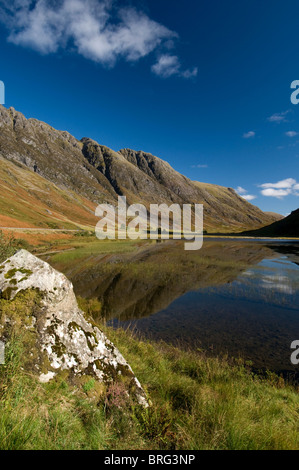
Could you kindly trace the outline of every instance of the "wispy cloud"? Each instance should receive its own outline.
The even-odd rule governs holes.
[[[182,66],[178,57],[174,55],[164,54],[159,57],[157,61],[152,67],[152,71],[157,75],[163,78],[168,78],[175,75],[180,76],[185,78],[189,78],[196,77],[198,73],[198,69],[196,68],[189,70],[182,70]]]
[[[251,201],[257,198],[257,196],[249,194],[247,190],[240,186],[238,186],[235,191],[236,191],[239,196],[240,196],[244,199],[248,201]]]
[[[240,186],[239,185],[236,189],[236,191],[239,195],[244,194],[246,194],[248,191],[242,187]]]
[[[257,198],[257,196],[248,194],[246,195],[242,195],[241,197],[246,200],[249,201],[251,201]]]
[[[118,6],[118,2],[113,0],[2,0],[0,8],[0,21],[5,24],[9,31],[8,41],[17,45],[31,48],[43,54],[54,53],[61,49],[69,49],[76,52],[86,58],[110,67],[114,66],[119,59],[134,62],[164,47],[167,51],[175,46],[174,40],[178,38],[178,34],[165,26],[155,21],[143,12],[131,7]],[[172,64],[172,74],[165,71],[164,76],[178,75],[185,78],[190,78],[196,75],[197,69],[182,71],[180,65],[180,59],[176,56],[171,56],[176,58],[178,62]]]
[[[259,186],[262,188],[272,188],[285,189],[289,189],[296,185],[296,180],[292,178],[288,178],[275,183],[266,183]]]
[[[261,195],[268,197],[273,197],[281,199],[289,195],[299,196],[299,185],[294,178],[289,178],[282,180],[275,183],[264,183],[258,187],[262,188]]]
[[[271,116],[267,119],[270,122],[279,123],[284,122],[288,122],[286,118],[287,114],[288,114],[292,111],[288,110],[287,111],[280,113],[276,113]]]
[[[274,197],[280,199],[291,194],[291,191],[288,189],[279,189],[269,188],[261,191],[261,193],[263,196],[270,197]]]
[[[289,131],[285,133],[285,135],[291,138],[295,137],[299,134],[297,132],[293,131]]]
[[[250,131],[248,132],[243,134],[243,138],[248,139],[255,137],[256,133],[254,131]]]
[[[191,168],[208,168],[208,165],[206,164],[198,164],[196,165],[192,165]]]

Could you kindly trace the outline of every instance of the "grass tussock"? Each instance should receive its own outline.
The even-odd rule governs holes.
[[[4,235],[2,231],[0,229],[0,263],[4,261],[8,258],[12,256],[16,251],[22,248],[27,249],[31,248],[30,247],[29,243],[22,239],[16,239],[12,234]]]
[[[61,379],[46,385],[39,383],[36,377],[25,372],[22,367],[24,356],[28,353],[20,337],[13,337],[6,349],[6,363],[0,367],[0,449],[15,450],[35,449],[40,450],[68,449],[72,450],[104,448],[106,439],[110,437],[106,429],[106,422],[103,410],[82,396],[75,394],[69,385]]]

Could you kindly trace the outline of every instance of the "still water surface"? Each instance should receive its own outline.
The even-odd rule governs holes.
[[[299,243],[224,240],[205,241],[203,249],[198,252],[185,252],[180,243],[169,242],[158,245],[143,245],[131,253],[90,256],[77,262],[76,266],[58,265],[73,282],[76,294],[89,298],[98,298],[103,304],[102,313],[109,325],[134,328],[144,336],[195,349],[202,349],[213,355],[227,354],[231,357],[240,357],[252,362],[255,368],[272,370],[286,374],[298,373],[299,366],[293,366],[290,361],[292,341],[299,340]]]

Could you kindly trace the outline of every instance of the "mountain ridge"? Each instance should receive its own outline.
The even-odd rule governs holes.
[[[27,119],[13,108],[0,107],[0,155],[4,160],[31,172],[47,181],[63,192],[63,198],[74,200],[74,194],[85,201],[80,200],[81,207],[87,205],[91,226],[97,219],[89,214],[101,203],[117,204],[117,196],[122,195],[127,197],[128,204],[137,203],[143,204],[148,208],[151,203],[183,204],[204,203],[205,229],[209,231],[222,231],[227,232],[258,228],[270,224],[279,218],[274,215],[265,213],[242,198],[232,189],[210,184],[195,182],[173,169],[169,163],[149,153],[127,149],[123,149],[117,152],[87,137],[78,140],[66,131],[59,131],[45,123],[33,118]],[[51,201],[45,197],[44,204],[51,207]],[[0,176],[1,185],[5,184],[5,178]],[[9,172],[14,173],[14,167],[10,167]]]
[[[299,208],[283,219],[275,222],[269,225],[257,230],[244,232],[245,235],[259,236],[264,237],[284,237],[282,238],[288,237],[295,238],[299,237]]]

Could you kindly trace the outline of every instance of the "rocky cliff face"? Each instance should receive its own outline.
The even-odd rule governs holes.
[[[5,158],[16,163],[22,164],[63,189],[67,188],[80,194],[97,203],[103,199],[113,201],[115,197],[114,191],[108,181],[87,162],[82,153],[82,143],[66,132],[57,131],[47,124],[33,119],[26,119],[23,115],[12,108],[8,110],[0,105],[0,154]]]
[[[207,230],[229,231],[238,231],[242,229],[257,228],[271,223],[278,218],[272,214],[267,214],[238,196],[233,190],[213,185],[193,182],[173,169],[168,163],[148,153],[126,149],[116,152],[88,138],[84,138],[79,141],[66,132],[58,131],[45,123],[32,119],[27,119],[13,108],[7,109],[0,105],[0,158],[8,160],[31,171],[65,191],[73,192],[94,204],[105,203],[116,204],[118,195],[126,195],[129,204],[138,202],[148,207],[151,203],[181,204],[196,203],[204,203],[205,225]]]
[[[39,376],[40,382],[47,382],[63,371],[67,372],[73,378],[91,376],[100,383],[106,384],[119,381],[126,384],[128,393],[133,394],[140,404],[147,406],[146,396],[140,384],[129,365],[120,353],[97,326],[92,324],[78,307],[71,282],[62,274],[52,268],[47,264],[24,250],[20,250],[0,266],[0,295],[8,302],[12,302],[19,292],[25,292],[30,289],[38,291],[41,297],[39,307],[30,313],[30,318],[23,318],[24,327],[34,332],[35,343],[33,347],[39,351],[35,358],[34,367]],[[4,335],[8,325],[18,320],[6,313],[0,312],[0,338]],[[28,351],[29,356],[32,351]]]

